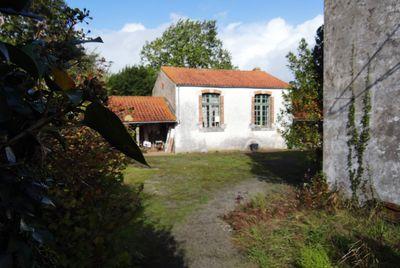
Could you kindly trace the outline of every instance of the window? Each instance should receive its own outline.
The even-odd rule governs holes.
[[[268,114],[269,116],[270,102],[270,96],[266,94],[256,94],[254,100],[254,121],[255,125],[264,127],[268,127],[269,125],[269,119]]]
[[[219,94],[211,93],[205,93],[207,94],[202,94],[202,125],[204,128],[219,127],[220,125],[220,96]]]

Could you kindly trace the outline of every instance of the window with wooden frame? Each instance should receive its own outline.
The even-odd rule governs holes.
[[[220,127],[221,123],[221,99],[220,94],[214,93],[203,93],[202,96],[202,126],[205,128]]]
[[[271,122],[270,113],[271,115],[270,108],[271,110],[270,103],[270,95],[266,94],[256,94],[254,97],[254,125],[262,127],[269,127],[271,126]]]

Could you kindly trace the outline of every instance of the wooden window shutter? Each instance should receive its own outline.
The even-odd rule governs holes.
[[[220,125],[223,125],[224,123],[224,96],[220,95]]]
[[[203,118],[202,103],[202,94],[200,94],[199,97],[198,106],[199,104],[198,108],[199,106],[198,112],[199,110],[199,122],[200,126],[203,126]]]
[[[274,112],[274,97],[270,96],[269,99],[270,99],[270,103],[269,116],[270,117],[269,124],[271,128],[274,127],[275,123]]]
[[[251,124],[254,125],[255,123],[255,96],[252,96],[251,105]]]

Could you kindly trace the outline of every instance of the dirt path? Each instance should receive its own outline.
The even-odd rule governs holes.
[[[258,180],[254,178],[245,181],[217,192],[210,201],[198,209],[192,214],[181,224],[174,226],[172,233],[174,237],[184,252],[185,258],[185,262],[190,268],[239,267],[255,267],[246,260],[245,256],[241,255],[234,246],[231,240],[231,228],[220,217],[235,208],[237,195],[242,196],[245,200],[258,193],[264,193],[268,192],[270,184]]]

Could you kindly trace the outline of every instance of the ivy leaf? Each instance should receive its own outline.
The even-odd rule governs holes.
[[[40,77],[40,73],[37,65],[34,59],[22,49],[12,45],[0,41],[0,45],[1,44],[7,49],[8,53],[8,57],[3,53],[2,52],[4,59],[8,60],[26,71],[31,75],[36,78]]]
[[[4,88],[0,88],[0,92],[5,98],[5,100],[9,108],[20,114],[28,117],[32,114],[32,110],[29,106],[24,100],[20,93],[14,90],[14,88],[6,87],[2,87]]]
[[[45,81],[47,86],[49,86],[47,87],[53,91],[62,91],[62,90],[47,74],[44,78]]]
[[[54,239],[51,233],[45,230],[39,230],[35,229],[32,234],[33,239],[34,239],[41,244],[52,241]]]
[[[43,20],[43,18],[38,15],[32,13],[25,10],[30,7],[32,0],[2,0],[0,3],[0,12],[3,13],[11,15],[18,15],[32,18],[38,20]]]
[[[103,43],[103,41],[101,37],[95,37],[97,38],[93,38],[85,40],[76,40],[72,41],[72,44],[76,45],[80,44],[89,43]]]
[[[56,207],[54,203],[49,198],[44,196],[43,198],[42,196],[41,202],[42,204],[51,206]]]
[[[48,64],[50,57],[45,58],[41,56],[41,51],[39,50],[43,49],[43,48],[45,44],[43,40],[36,40],[32,42],[31,43],[21,47],[20,49],[32,59],[37,69],[39,77],[41,77],[46,73],[48,73],[49,69],[49,64]]]
[[[72,105],[76,106],[80,104],[82,102],[83,98],[83,91],[81,90],[67,90],[66,94],[70,101]]]
[[[0,2],[0,8],[10,8],[18,12],[29,7],[31,3],[31,0],[4,0]]]
[[[94,102],[89,105],[86,109],[84,119],[84,124],[100,133],[105,140],[106,140],[113,146],[124,154],[141,163],[148,166],[148,165],[140,149],[130,135],[121,121],[118,116],[102,105],[98,103]]]
[[[6,46],[4,43],[0,43],[0,51],[3,55],[6,61],[10,61],[10,58],[7,47]]]
[[[34,228],[25,223],[25,222],[21,217],[20,224],[20,228],[22,231],[29,232],[33,232],[34,230]]]
[[[54,79],[54,81],[57,85],[57,86],[63,90],[67,90],[75,88],[75,83],[69,75],[63,70],[55,67],[55,68],[52,69],[52,75]]]
[[[16,157],[11,147],[7,146],[5,149],[7,160],[10,162],[8,163],[15,164],[16,162]]]

